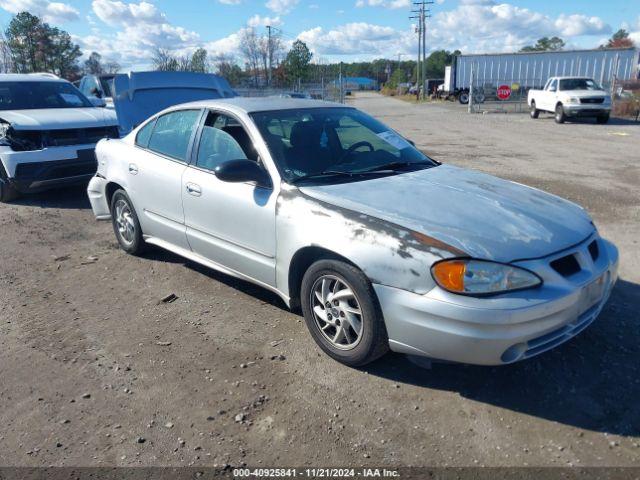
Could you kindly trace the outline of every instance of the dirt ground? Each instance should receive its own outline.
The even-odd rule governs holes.
[[[519,364],[496,368],[441,364],[427,365],[404,356],[391,354],[364,369],[347,369],[319,352],[299,316],[288,312],[275,295],[155,249],[140,259],[118,251],[110,224],[94,221],[83,189],[45,193],[0,208],[0,465],[55,466],[226,465],[273,466],[475,466],[640,466],[640,125],[616,120],[605,126],[586,121],[558,126],[550,117],[532,120],[525,115],[468,115],[457,105],[414,105],[370,94],[358,96],[353,102],[406,135],[437,160],[484,171],[541,188],[581,203],[590,211],[603,235],[614,241],[621,250],[621,279],[600,318],[576,339],[544,355]],[[159,301],[171,292],[179,297],[172,304]]]

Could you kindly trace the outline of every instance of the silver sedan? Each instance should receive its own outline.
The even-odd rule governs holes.
[[[487,365],[505,364],[535,356],[577,335],[597,318],[617,278],[618,254],[616,247],[600,236],[586,210],[563,199],[526,186],[431,160],[396,132],[354,107],[311,100],[230,98],[175,106],[148,119],[125,138],[104,140],[97,145],[98,172],[87,190],[96,218],[112,220],[116,238],[124,251],[138,255],[147,244],[159,246],[206,266],[255,283],[277,293],[290,308],[301,308],[313,340],[330,356],[350,366],[364,365],[391,350],[444,360]]]

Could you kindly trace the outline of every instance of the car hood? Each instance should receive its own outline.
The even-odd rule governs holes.
[[[446,165],[433,168],[364,181],[332,185],[301,187],[302,193],[321,201],[382,219],[430,236],[477,258],[506,262],[545,256],[579,243],[593,232],[594,227],[586,211],[574,203],[530,187],[477,172]]]
[[[12,110],[0,111],[0,119],[10,123],[15,130],[45,130],[102,127],[106,126],[117,125],[117,120],[114,112],[105,108],[91,107],[85,108],[68,108],[46,109]]]
[[[562,90],[561,93],[566,96],[582,98],[589,97],[609,97],[608,93],[602,90],[587,90],[582,89],[578,90]]]

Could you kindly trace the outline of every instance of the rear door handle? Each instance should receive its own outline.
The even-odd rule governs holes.
[[[186,189],[189,194],[195,196],[201,196],[202,193],[201,188],[199,185],[191,183],[187,183],[186,185]]]
[[[136,164],[130,163],[128,167],[129,173],[133,175],[137,175],[138,173],[138,167]]]

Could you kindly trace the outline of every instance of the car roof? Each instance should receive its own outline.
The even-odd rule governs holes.
[[[584,79],[595,80],[591,77],[587,76],[559,76],[555,77],[552,77],[560,80],[571,79]]]
[[[171,109],[186,107],[209,108],[214,108],[219,107],[228,109],[238,113],[248,113],[270,111],[293,109],[326,108],[336,107],[349,108],[354,108],[343,104],[319,100],[295,98],[265,97],[233,97],[199,101],[178,105]]]
[[[0,74],[0,82],[4,81],[23,82],[41,82],[45,81],[56,82],[67,82],[67,81],[49,73],[32,73],[30,74]]]

